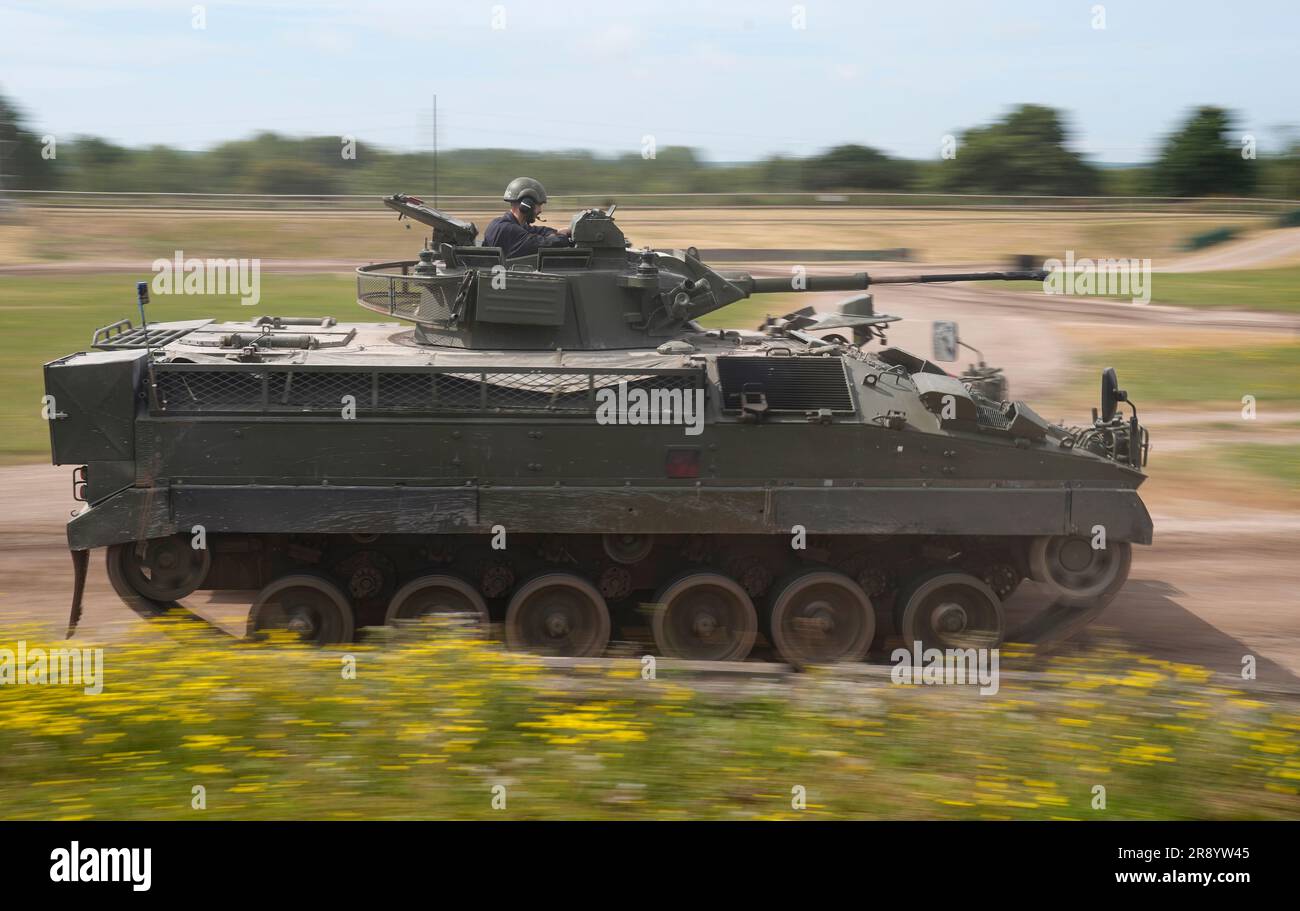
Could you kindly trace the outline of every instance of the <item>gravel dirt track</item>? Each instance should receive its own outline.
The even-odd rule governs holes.
[[[1253,236],[1230,242],[1161,263],[1157,270],[1172,272],[1198,272],[1237,269],[1264,268],[1293,263],[1300,260],[1300,228],[1284,228],[1264,232]]]

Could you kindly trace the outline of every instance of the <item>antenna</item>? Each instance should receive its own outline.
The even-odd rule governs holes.
[[[434,204],[433,208],[438,209],[438,137],[437,120],[437,96],[435,92],[433,96],[433,119],[432,123],[433,135],[433,158]]]
[[[147,354],[151,363],[152,355],[148,326],[145,309],[146,305],[149,301],[148,283],[144,281],[140,281],[136,283],[137,293],[137,298]]]
[[[148,283],[140,280],[136,285],[141,324],[145,342],[146,354],[146,367],[148,374],[148,382],[151,407],[157,407],[157,385],[154,367],[154,359],[145,309],[146,305],[149,301]]]

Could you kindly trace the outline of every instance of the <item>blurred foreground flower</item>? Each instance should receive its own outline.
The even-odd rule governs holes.
[[[1083,656],[1037,659],[1028,650],[1003,664],[1034,668],[1035,674],[1005,674],[999,694],[983,698],[968,687],[903,687],[829,671],[795,675],[778,684],[742,679],[722,683],[663,673],[654,681],[622,672],[569,674],[460,629],[431,621],[396,630],[376,630],[346,649],[313,649],[280,635],[255,643],[219,639],[188,623],[163,621],[131,641],[104,643],[104,688],[97,696],[73,686],[0,685],[0,814],[7,818],[559,818],[1293,818],[1300,814],[1300,719],[1291,703],[1212,684],[1207,671],[1100,647]],[[1106,789],[1106,808],[1093,808],[1098,785]],[[801,808],[791,806],[792,787],[807,794]],[[55,647],[32,636],[27,647]],[[354,660],[355,676],[340,672]]]

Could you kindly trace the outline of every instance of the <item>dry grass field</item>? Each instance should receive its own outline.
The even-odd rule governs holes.
[[[1267,226],[1263,217],[1141,212],[971,211],[826,207],[820,208],[690,209],[619,209],[619,223],[634,246],[721,248],[793,248],[867,250],[910,248],[915,260],[934,263],[993,262],[1021,253],[1049,258],[1073,249],[1077,257],[1148,257],[1157,262],[1177,256],[1187,237],[1215,227],[1234,227],[1247,233]],[[110,209],[28,209],[0,227],[0,265],[85,261],[146,264],[179,248],[191,256],[327,260],[358,262],[412,257],[420,245],[422,225],[400,228],[394,215],[377,204],[373,213],[208,211],[180,212]],[[496,210],[456,212],[484,229]],[[570,212],[555,209],[546,214],[549,225],[566,225]]]

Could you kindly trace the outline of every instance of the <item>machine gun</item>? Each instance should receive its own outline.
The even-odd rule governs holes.
[[[399,193],[381,198],[383,204],[398,213],[399,220],[407,217],[433,228],[430,240],[432,248],[436,249],[445,243],[454,246],[468,246],[474,243],[478,233],[475,223],[462,220],[442,211],[425,205],[421,198]]]

